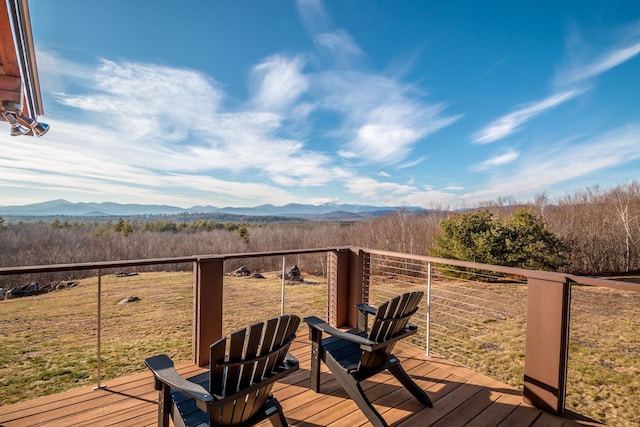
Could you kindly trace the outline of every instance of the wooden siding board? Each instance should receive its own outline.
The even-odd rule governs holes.
[[[17,103],[21,103],[21,92],[19,91],[13,91],[0,88],[0,100],[5,100]],[[4,118],[1,119],[4,121]]]
[[[13,76],[20,76],[20,70],[14,43],[13,40],[13,33],[12,33],[8,10],[6,6],[6,2],[2,2],[5,3],[0,8],[0,39],[3,43],[0,43],[0,63],[1,61],[5,74]]]

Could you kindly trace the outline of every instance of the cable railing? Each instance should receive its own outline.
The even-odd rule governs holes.
[[[326,253],[315,254],[305,255],[302,260],[298,255],[264,256],[257,258],[235,258],[246,270],[238,275],[235,274],[237,262],[231,265],[232,270],[225,273],[224,282],[223,313],[223,335],[252,323],[283,314],[296,313],[302,317],[312,315],[325,317],[327,304],[327,281],[326,272],[318,271],[314,266],[325,264]],[[300,327],[306,331],[306,325],[302,323]],[[291,272],[297,270],[299,274]]]
[[[477,264],[381,251],[370,251],[370,280],[369,299],[375,302],[403,292],[408,287],[425,290],[427,302],[412,320],[426,332],[415,344],[424,347],[428,355],[445,358],[522,389],[527,352],[530,347],[537,348],[543,358],[531,363],[541,371],[545,370],[545,356],[559,350],[561,359],[563,345],[567,348],[564,362],[560,360],[560,367],[565,366],[565,372],[546,371],[545,375],[565,376],[559,381],[562,406],[558,411],[583,415],[609,425],[640,426],[640,285],[637,278],[633,283]],[[548,334],[565,335],[567,341],[556,349],[544,348],[548,344],[537,339]],[[546,322],[547,306],[557,306],[557,314],[563,311],[566,303],[566,314],[556,317],[558,323]],[[533,332],[526,327],[541,329],[528,348],[526,338]],[[564,303],[560,298],[563,284],[569,284],[569,296]],[[529,283],[533,279],[536,283],[538,295],[530,296]],[[527,311],[534,311],[534,320],[527,317]],[[553,293],[555,300],[544,296],[548,291]],[[568,329],[563,331],[565,322]]]
[[[567,409],[590,417],[610,425],[623,426],[640,426],[640,292],[625,290],[573,285],[571,291],[571,322],[567,382]]]
[[[186,361],[191,358],[193,319],[193,280],[189,265],[184,265],[184,271],[172,272],[138,273],[132,267],[114,274],[103,275],[87,280],[92,285],[97,282],[97,294],[100,308],[97,313],[97,350],[96,387],[104,387],[102,380],[109,380],[139,371],[143,367],[140,362],[145,358],[161,352],[168,354],[177,361]]]
[[[569,410],[615,425],[637,425],[640,401],[640,335],[638,331],[640,285],[563,274],[527,270],[358,248],[313,249],[58,265],[0,268],[0,288],[7,278],[12,284],[49,279],[61,274],[70,279],[40,295],[0,301],[0,405],[93,383],[99,388],[105,380],[145,369],[140,362],[148,355],[165,351],[178,361],[190,359],[201,365],[211,338],[221,332],[226,334],[249,322],[286,312],[327,318],[338,326],[353,325],[353,304],[363,300],[375,306],[397,294],[420,289],[426,294],[419,312],[411,318],[420,331],[410,338],[430,356],[447,358],[503,382],[522,388],[525,400],[551,412]],[[198,322],[212,317],[198,317],[198,311],[217,311],[214,324],[220,331],[198,331],[213,324]],[[304,275],[303,281],[289,281],[282,273],[297,264]],[[243,265],[262,276],[235,277],[228,273]],[[557,392],[545,401],[535,400],[538,395]],[[550,407],[547,401],[556,402],[560,408]]]
[[[148,260],[8,268],[0,269],[0,278],[7,282],[22,283],[21,276],[43,285],[55,273],[65,272],[66,277],[87,276],[83,278],[64,281],[67,286],[28,296],[18,296],[0,302],[0,406],[91,384],[96,388],[104,388],[107,381],[144,370],[143,359],[155,354],[166,353],[176,362],[192,359],[194,330],[194,270],[192,266],[198,257],[157,260],[157,265]],[[249,323],[277,316],[283,311],[326,317],[327,297],[327,278],[320,272],[304,273],[298,278],[282,278],[282,269],[264,271],[259,269],[280,264],[289,267],[300,262],[307,266],[326,263],[326,250],[304,256],[249,254],[244,258],[239,254],[230,255],[229,259],[259,266],[255,276],[235,277],[231,275],[236,263],[228,262],[224,280],[223,332],[227,334]],[[179,264],[178,271],[141,271],[164,264]]]
[[[419,326],[419,332],[412,342],[425,349],[427,355],[445,358],[509,384],[522,389],[523,374],[526,301],[526,280],[520,277],[506,278],[488,271],[464,269],[436,264],[423,260],[382,255],[372,255],[370,261],[370,282],[369,299],[375,305],[395,295],[411,290],[424,290],[426,297],[419,312],[412,317],[412,322]]]
[[[191,272],[137,273],[135,264],[110,268],[111,273],[104,273],[104,269],[84,269],[88,277],[65,281],[65,286],[38,295],[22,296],[0,301],[0,383],[0,401],[2,405],[87,385],[102,387],[105,381],[142,370],[141,360],[164,348],[179,360],[188,360],[191,355],[193,296],[193,280]],[[42,273],[28,273],[30,280],[37,279],[39,286],[57,268],[64,270],[65,266],[49,266],[52,270]],[[115,269],[129,274],[124,275],[113,273]],[[19,282],[20,274],[11,278]],[[71,274],[83,271],[66,270]],[[188,263],[185,268],[191,270]]]

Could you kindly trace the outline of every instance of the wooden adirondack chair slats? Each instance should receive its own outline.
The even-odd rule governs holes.
[[[159,405],[159,426],[168,427],[168,417],[164,412],[170,412],[176,426],[204,425],[251,425],[267,418],[276,426],[285,426],[286,422],[280,405],[271,393],[274,383],[299,368],[296,358],[287,353],[301,319],[294,315],[288,315],[251,325],[217,341],[210,347],[210,369],[207,375],[195,377],[190,381],[179,378],[169,358],[163,355],[148,358],[145,362],[153,372],[156,379],[156,385],[162,395],[172,400],[173,406]]]
[[[391,353],[398,340],[413,334],[417,331],[417,327],[409,323],[409,319],[418,309],[418,305],[423,296],[423,292],[417,291],[403,294],[393,298],[381,305],[377,310],[369,306],[362,304],[355,306],[360,310],[359,329],[347,332],[337,330],[313,315],[304,319],[308,325],[312,344],[311,377],[310,385],[313,390],[319,392],[320,360],[324,361],[346,392],[368,418],[375,427],[383,427],[387,424],[365,395],[360,383],[387,368],[410,393],[424,405],[431,407],[432,403],[424,391],[417,386],[400,365],[400,361]],[[375,316],[368,332],[368,315]],[[329,338],[323,338],[323,333],[330,334]]]
[[[252,325],[249,330],[245,355],[246,360],[256,357],[261,336],[263,323]],[[238,390],[245,388],[254,382],[255,366],[248,366],[244,368],[239,380]]]

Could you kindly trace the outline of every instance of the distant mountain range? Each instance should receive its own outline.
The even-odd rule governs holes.
[[[40,203],[18,206],[0,206],[0,216],[87,216],[91,217],[116,216],[165,215],[196,214],[201,213],[259,216],[276,216],[331,220],[373,217],[402,209],[409,211],[423,211],[424,209],[417,207],[386,207],[366,205],[342,204],[324,204],[320,205],[300,204],[289,204],[282,206],[267,204],[254,207],[230,207],[220,208],[212,206],[196,206],[186,209],[179,207],[164,205],[122,204],[109,202],[95,203],[74,203],[60,199]]]

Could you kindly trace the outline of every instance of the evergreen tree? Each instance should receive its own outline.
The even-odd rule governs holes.
[[[488,210],[456,214],[440,222],[440,231],[436,237],[432,255],[444,258],[531,269],[556,270],[565,265],[566,246],[562,240],[549,231],[542,220],[530,211],[523,209],[518,209],[509,217],[504,220],[495,216]]]

